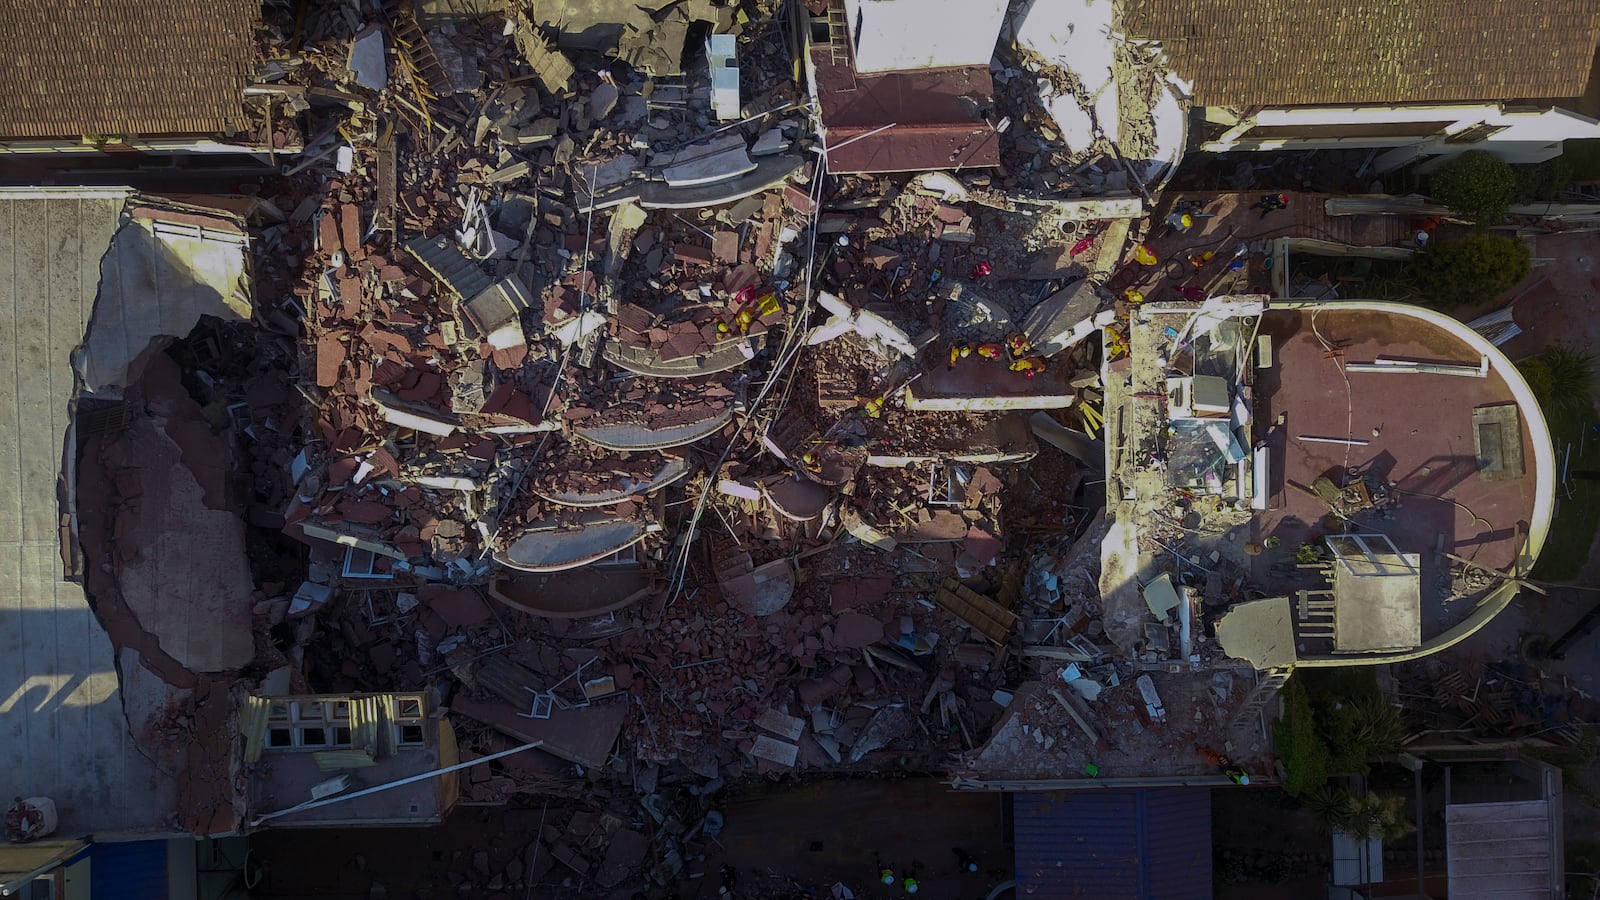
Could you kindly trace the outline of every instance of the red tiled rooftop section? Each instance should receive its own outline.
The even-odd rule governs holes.
[[[1340,467],[1369,467],[1404,491],[1396,518],[1357,517],[1366,530],[1388,534],[1401,551],[1421,553],[1425,599],[1432,593],[1440,570],[1433,559],[1437,536],[1444,535],[1444,550],[1499,569],[1513,562],[1516,527],[1531,520],[1536,497],[1535,455],[1526,418],[1522,418],[1524,476],[1512,481],[1484,482],[1477,473],[1472,414],[1480,406],[1515,402],[1508,384],[1492,370],[1487,378],[1431,374],[1347,373],[1351,390],[1347,396],[1341,363],[1372,361],[1378,357],[1477,365],[1481,355],[1459,338],[1424,320],[1380,311],[1336,311],[1326,308],[1319,311],[1269,311],[1261,332],[1272,336],[1276,366],[1257,372],[1255,436],[1270,446],[1271,508],[1256,521],[1261,537],[1277,534],[1285,547],[1324,533],[1319,523],[1328,508],[1320,501],[1285,484],[1285,479],[1304,486]],[[1368,446],[1346,446],[1296,440],[1300,434],[1369,440]],[[1326,357],[1322,340],[1343,347],[1343,360]],[[1287,413],[1287,424],[1268,437],[1267,429],[1280,413]],[[1425,637],[1430,612],[1424,603]]]
[[[260,16],[260,0],[175,0],[154,4],[132,0],[75,0],[6,0],[0,12],[0,139],[159,136],[218,136],[244,127],[242,91],[250,79],[255,53],[253,31]]]
[[[835,63],[827,46],[812,47],[810,54],[824,129],[829,147],[852,142],[828,153],[829,168],[836,172],[893,172],[997,165],[999,161],[999,136],[980,112],[992,102],[993,84],[987,67],[933,69],[871,75],[856,74],[848,61]],[[895,126],[872,135],[874,130],[890,124]]]

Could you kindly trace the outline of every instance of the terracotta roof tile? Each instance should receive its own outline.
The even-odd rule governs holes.
[[[133,136],[219,135],[243,129],[242,91],[249,78],[254,56],[253,31],[261,9],[258,0],[170,0],[155,4],[130,0],[6,0],[0,20],[0,139],[75,138],[81,136]]]
[[[1184,0],[1127,0],[1124,29],[1135,38],[1161,41],[1174,74],[1193,82],[1198,104],[1224,106],[1406,103],[1571,98],[1583,95],[1600,35],[1600,0],[1530,0],[1509,5],[1505,0]]]

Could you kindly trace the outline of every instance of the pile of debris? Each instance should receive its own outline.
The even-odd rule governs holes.
[[[554,862],[610,888],[642,864],[660,884],[676,879],[721,822],[707,800],[724,782],[817,769],[871,771],[890,759],[931,768],[1009,745],[1017,728],[1042,755],[1011,773],[1094,760],[1125,723],[1148,761],[1195,737],[1191,729],[1164,730],[1160,704],[1203,700],[1150,676],[1175,653],[1118,660],[1097,608],[1094,499],[1107,355],[1099,338],[1115,307],[1096,285],[1114,271],[1141,204],[1106,164],[1107,140],[1056,148],[1003,174],[827,177],[803,91],[789,62],[791,23],[766,5],[656,0],[616,20],[552,19],[510,3],[393,3],[374,21],[354,2],[312,12],[299,27],[302,50],[270,53],[273,81],[309,102],[300,117],[316,140],[263,195],[259,319],[302,340],[296,387],[307,408],[298,432],[281,397],[259,397],[281,433],[303,438],[262,464],[282,466],[281,486],[258,493],[259,517],[307,547],[306,575],[264,598],[276,644],[314,691],[420,690],[440,684],[466,760],[537,740],[540,753],[480,764],[461,783],[466,803],[501,803],[523,791],[574,797],[579,782],[632,785],[643,807],[617,802],[549,832],[523,859],[477,866],[491,890],[533,882]],[[1208,695],[1227,707],[1235,689],[1218,681]],[[729,109],[725,70],[736,69],[740,86]],[[1007,67],[1002,86],[1029,81]]]

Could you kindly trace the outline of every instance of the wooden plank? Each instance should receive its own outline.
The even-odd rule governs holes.
[[[1073,720],[1097,746],[1100,741],[1100,737],[1096,731],[1083,717],[1069,701],[1057,689],[1052,687],[1048,690],[1051,695],[1068,713]]]
[[[1003,642],[1017,621],[1016,615],[988,598],[973,591],[953,579],[947,578],[935,595],[936,602],[991,640],[999,643]]]

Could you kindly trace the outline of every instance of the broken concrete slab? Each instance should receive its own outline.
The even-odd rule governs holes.
[[[556,573],[536,574],[502,569],[493,575],[488,588],[490,596],[507,606],[527,614],[562,619],[574,619],[605,615],[631,606],[650,594],[655,584],[641,568],[634,566],[591,566]]]
[[[730,603],[752,616],[763,617],[774,614],[784,608],[793,596],[796,585],[794,566],[788,559],[784,558],[764,564],[751,571],[722,581],[721,586]]]
[[[797,759],[799,750],[797,745],[777,740],[764,734],[756,738],[750,751],[750,755],[758,759],[765,760],[787,768],[793,768]]]
[[[607,360],[626,370],[651,377],[678,378],[697,377],[729,371],[748,364],[767,344],[766,332],[737,339],[722,341],[707,352],[687,355],[669,359],[656,350],[634,346],[616,341],[607,341],[602,354]]]
[[[815,482],[790,476],[761,486],[762,492],[774,510],[786,518],[796,521],[814,521],[825,512],[833,496],[832,491]]]
[[[749,173],[726,181],[689,187],[672,187],[662,180],[635,179],[591,192],[581,185],[576,190],[578,212],[587,212],[591,209],[603,209],[632,200],[647,209],[694,209],[730,203],[782,185],[806,162],[795,154],[780,154],[761,158]]]
[[[822,325],[810,330],[806,339],[808,345],[814,346],[850,334],[904,356],[916,356],[917,345],[906,332],[876,313],[852,307],[848,302],[823,290],[817,294],[818,303],[830,313],[830,318]]]
[[[459,306],[461,311],[483,339],[494,349],[501,350],[527,343],[521,323],[521,314],[533,305],[528,287],[516,275],[507,275]]]
[[[830,586],[830,602],[832,611],[837,613],[882,600],[893,586],[894,576],[879,576],[835,581]]]
[[[791,741],[797,741],[805,731],[806,723],[804,719],[789,715],[778,710],[770,708],[762,711],[755,721],[756,726]]]
[[[602,492],[551,491],[534,488],[532,492],[551,502],[574,507],[597,507],[612,506],[631,497],[651,494],[685,477],[690,472],[690,465],[687,459],[680,457],[667,460],[652,478],[634,483],[625,489]]]
[[[884,639],[884,623],[877,618],[852,611],[848,611],[839,615],[835,622],[833,642],[837,646],[848,649],[860,649]]]
[[[602,887],[613,888],[624,881],[641,863],[650,847],[650,840],[642,833],[624,827],[614,832],[608,840],[604,860],[595,877]]]
[[[519,741],[540,743],[539,749],[565,760],[593,769],[599,769],[605,765],[628,713],[629,706],[625,699],[597,702],[581,708],[552,708],[549,718],[529,718],[518,714],[528,712],[498,698],[478,698],[459,693],[452,703],[452,711],[485,724]]]
[[[387,86],[388,76],[385,41],[383,29],[374,23],[358,33],[352,41],[347,62],[353,80],[359,85],[375,92],[380,92]]]
[[[1062,368],[1051,368],[1031,378],[1022,373],[1010,371],[1004,362],[981,359],[974,355],[953,367],[936,366],[906,388],[903,396],[907,409],[919,411],[959,411],[968,412],[1067,408],[1075,401],[1075,393],[1066,382],[1067,372]]]
[[[588,118],[593,122],[603,121],[614,109],[620,97],[620,91],[615,84],[602,82],[590,94],[588,105]]]
[[[83,342],[72,354],[72,362],[87,394],[110,399],[121,397],[121,388],[140,378],[139,361],[157,338],[188,336],[203,315],[231,321],[251,318],[252,311],[245,259],[249,243],[242,219],[210,209],[135,196],[130,197],[121,222],[99,264],[99,288]]]
[[[701,421],[656,429],[642,423],[623,423],[575,428],[572,433],[583,439],[612,450],[625,451],[664,449],[685,445],[709,436],[722,428],[732,417],[732,409],[716,410],[707,409],[707,417]]]
[[[1079,430],[1070,428],[1057,421],[1044,411],[1033,413],[1029,421],[1030,429],[1035,436],[1065,452],[1094,471],[1101,471],[1105,464],[1104,443]]]
[[[784,135],[782,128],[775,127],[764,131],[750,150],[752,156],[761,157],[783,152],[789,148],[790,143]]]
[[[374,390],[371,396],[372,401],[386,422],[402,427],[441,437],[448,437],[456,431],[457,426],[454,422],[445,420],[442,413],[421,410],[387,391]]]
[[[1097,330],[1110,324],[1114,317],[1114,310],[1109,308],[1102,314],[1099,309],[1110,304],[1098,286],[1086,279],[1070,287],[1057,291],[1035,305],[1024,320],[1022,329],[1038,356],[1048,358],[1082,341]]]
[[[547,521],[534,524],[495,555],[495,561],[501,565],[529,572],[555,572],[582,566],[602,559],[634,545],[660,527],[639,521],[610,518],[597,513],[571,522]]]
[[[687,157],[681,162],[664,167],[660,174],[670,188],[704,187],[734,180],[757,170],[757,163],[751,159],[741,139],[737,146]]]

